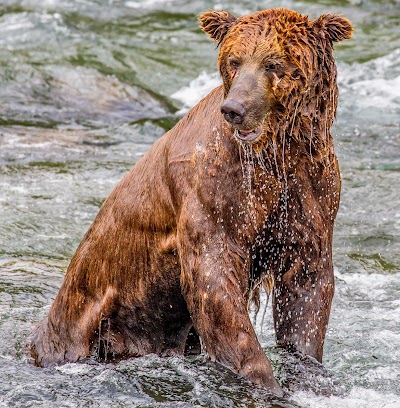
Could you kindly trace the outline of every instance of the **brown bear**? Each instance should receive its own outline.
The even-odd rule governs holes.
[[[60,290],[46,318],[36,329],[32,341],[32,355],[39,366],[79,361],[92,355],[110,361],[153,353],[164,355],[183,353],[199,339],[203,350],[211,360],[221,363],[240,375],[279,394],[281,389],[274,377],[270,363],[260,345],[249,317],[249,302],[256,297],[260,286],[272,288],[274,321],[277,344],[289,350],[295,350],[321,361],[334,287],[332,260],[332,237],[334,220],[338,209],[341,181],[330,129],[336,113],[337,97],[336,69],[332,53],[334,43],[351,37],[352,27],[348,19],[327,13],[315,20],[286,9],[272,9],[237,18],[226,12],[209,11],[200,16],[201,28],[221,45],[218,63],[223,83],[202,100],[171,130],[158,140],[114,189],[104,203],[73,257]]]

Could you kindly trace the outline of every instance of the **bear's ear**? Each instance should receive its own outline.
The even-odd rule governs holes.
[[[237,18],[227,12],[223,11],[211,11],[202,13],[199,18],[201,27],[203,31],[207,33],[210,37],[220,44],[231,26],[235,24]]]
[[[327,32],[331,41],[339,42],[346,39],[350,39],[354,30],[349,20],[339,15],[333,14],[322,14],[318,19],[313,22],[313,26],[318,29],[325,29]]]

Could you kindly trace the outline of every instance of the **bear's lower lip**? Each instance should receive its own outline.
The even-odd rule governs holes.
[[[235,129],[234,133],[235,137],[242,141],[249,142],[255,141],[256,139],[260,137],[263,132],[263,124],[260,124],[257,128],[247,131]]]

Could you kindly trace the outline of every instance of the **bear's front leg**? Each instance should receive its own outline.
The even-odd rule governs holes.
[[[182,269],[181,276],[182,291],[186,301],[194,326],[202,341],[203,349],[213,361],[221,363],[240,375],[257,384],[261,384],[276,394],[282,395],[282,391],[273,374],[271,365],[259,343],[249,317],[247,309],[246,293],[248,289],[248,277],[244,265],[244,256],[239,253],[220,226],[214,224],[200,213],[191,211],[191,215],[187,217],[181,217],[178,229],[178,241]]]
[[[277,344],[289,350],[295,350],[312,357],[322,363],[324,340],[328,323],[334,290],[334,279],[332,257],[332,240],[334,219],[338,208],[340,188],[340,181],[337,168],[332,167],[331,173],[318,174],[317,181],[304,177],[305,171],[299,172],[304,176],[299,175],[289,183],[288,211],[281,214],[283,228],[281,232],[280,245],[281,249],[276,255],[275,264],[279,266],[275,272],[275,285],[273,295],[273,310]]]
[[[296,256],[292,251],[290,264],[283,273],[278,273],[275,279],[275,285],[273,293],[273,310],[277,344],[291,351],[298,351],[314,358],[318,361],[322,362],[324,340],[328,323],[334,290],[334,278],[329,245],[325,243],[324,248],[318,248],[318,256],[312,254],[316,248],[311,245],[303,247]],[[308,260],[314,257],[313,262]]]

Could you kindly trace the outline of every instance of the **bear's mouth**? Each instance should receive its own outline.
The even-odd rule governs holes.
[[[234,132],[234,136],[241,141],[250,142],[252,142],[259,138],[262,134],[264,129],[264,122],[262,122],[259,126],[251,130],[241,130],[235,129]]]

